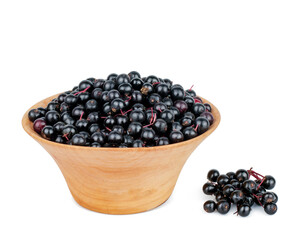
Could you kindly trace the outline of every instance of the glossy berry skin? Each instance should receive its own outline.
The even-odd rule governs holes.
[[[210,124],[207,118],[202,117],[198,117],[197,119],[196,117],[195,124],[194,124],[196,129],[197,126],[197,130],[198,134],[201,134],[207,131],[210,125]]]
[[[129,147],[132,146],[133,142],[134,142],[134,138],[132,136],[128,135],[124,135],[124,139],[123,143],[127,144]]]
[[[33,122],[37,119],[44,116],[43,115],[42,113],[41,115],[41,111],[37,109],[31,109],[28,114],[28,117],[31,122]]]
[[[91,92],[93,89],[93,83],[91,81],[87,80],[84,80],[80,82],[78,88],[79,91],[84,91],[86,88],[88,92]]]
[[[177,130],[174,130],[170,133],[169,138],[172,144],[173,143],[178,143],[184,140],[184,136],[183,133]]]
[[[149,142],[153,141],[155,137],[155,131],[151,128],[143,128],[142,131],[141,135],[141,139],[144,141]]]
[[[236,179],[240,182],[242,183],[243,182],[249,179],[249,175],[247,171],[243,169],[240,169],[236,171]]]
[[[210,112],[212,112],[212,108],[210,104],[206,103],[204,103],[205,106],[207,111]]]
[[[144,84],[142,80],[138,78],[133,78],[130,83],[132,84],[130,85],[134,88],[132,89],[139,90],[142,88],[143,84]]]
[[[136,141],[135,139],[132,145],[133,148],[144,147],[144,144],[142,140],[138,139]]]
[[[140,90],[141,93],[146,96],[152,93],[153,93],[154,89],[152,84],[146,82],[146,84],[145,82]]]
[[[222,192],[216,192],[215,194],[215,198],[217,202],[223,199],[225,199],[225,198]]]
[[[161,118],[167,122],[167,123],[171,123],[173,122],[175,117],[173,113],[168,109],[164,110],[164,111],[160,113],[160,118]]]
[[[106,141],[106,139],[104,135],[105,134],[103,134],[100,132],[96,132],[92,134],[91,137],[92,141],[101,144],[99,145],[103,145]]]
[[[251,196],[245,196],[244,200],[244,204],[245,202],[249,207],[253,206],[255,202],[254,203],[254,198]]]
[[[129,116],[130,121],[133,122],[138,122],[142,123],[146,120],[146,116],[144,112],[141,110],[135,110],[131,111],[131,112]]]
[[[161,102],[161,98],[162,99],[160,95],[156,93],[152,93],[150,96],[149,94],[148,101],[150,104],[152,106],[157,103]]]
[[[203,206],[205,211],[208,213],[211,213],[215,211],[217,206],[215,202],[211,200],[209,200],[205,202]]]
[[[52,126],[47,125],[42,129],[41,134],[41,136],[46,139],[49,140],[53,139],[55,136],[55,132]]]
[[[256,192],[257,186],[256,182],[255,182],[252,180],[245,180],[242,184],[242,188],[245,193],[251,193]]]
[[[123,137],[122,135],[115,131],[111,131],[108,136],[108,140],[109,144],[116,145],[118,145],[122,143],[123,141]]]
[[[90,123],[96,123],[100,121],[100,117],[98,112],[91,112],[87,117],[87,121]]]
[[[186,102],[182,100],[178,100],[174,102],[174,106],[179,110],[179,112],[183,114],[183,113],[187,112],[188,108],[188,106]]]
[[[81,118],[79,117],[85,113],[85,110],[83,106],[77,106],[75,107],[74,107],[71,114],[73,118],[77,119]]]
[[[212,113],[208,112],[205,112],[200,115],[200,116],[205,118],[208,119],[208,120],[210,124],[211,125],[212,125],[214,121],[214,117],[213,117]]]
[[[229,172],[225,174],[229,177],[230,180],[235,179],[236,179],[236,174],[233,172]]]
[[[72,138],[70,142],[71,145],[85,146],[86,144],[86,140],[84,136],[80,134],[75,134]]]
[[[105,128],[112,129],[112,128],[116,123],[115,118],[112,116],[108,116],[108,117],[104,119],[104,123],[103,124]]]
[[[78,97],[73,95],[74,94],[70,94],[68,95],[64,98],[64,102],[69,105],[71,106],[76,105],[77,101],[78,101]]]
[[[157,119],[154,124],[153,127],[154,130],[158,133],[163,134],[167,132],[168,126],[167,122],[165,120],[161,119]]]
[[[54,142],[59,143],[65,143],[65,142],[64,138],[60,135],[57,135],[55,138]]]
[[[236,189],[230,184],[228,184],[224,186],[223,189],[223,195],[226,197],[230,197],[231,193]]]
[[[230,179],[230,184],[236,189],[240,189],[241,188],[241,184],[238,180],[234,179],[232,179],[231,181]]]
[[[191,110],[192,108],[195,103],[195,102],[193,98],[189,96],[185,96],[184,100],[187,105]]]
[[[216,193],[217,189],[215,185],[211,183],[208,182],[204,184],[202,188],[203,192],[207,195],[211,195],[215,193]]]
[[[115,120],[117,125],[122,125],[120,126],[125,127],[127,126],[129,122],[129,118],[125,115],[117,115],[116,117],[115,115]]]
[[[270,192],[267,192],[263,194],[261,200],[262,204],[264,204],[274,202],[275,198],[275,195],[274,194]]]
[[[197,135],[197,133],[193,127],[186,127],[183,131],[183,133],[186,141],[187,140],[188,140],[196,137]]]
[[[112,129],[112,131],[115,131],[122,135],[123,135],[125,131],[123,127],[119,125],[114,125]]]
[[[134,136],[135,137],[140,135],[142,130],[142,124],[138,122],[131,122],[128,127],[127,129],[127,133],[131,136]]]
[[[166,137],[160,137],[157,141],[156,145],[159,146],[168,145],[170,143],[168,138]]]
[[[113,113],[120,112],[120,110],[121,110],[125,107],[125,103],[122,99],[118,98],[117,98],[113,100],[112,99],[111,105],[111,109]]]
[[[131,79],[131,80],[135,78],[140,79],[141,77],[141,75],[136,71],[132,71],[128,73],[129,79]]]
[[[133,103],[142,103],[144,98],[143,97],[142,93],[140,91],[134,90],[136,91],[133,91],[131,95],[131,99]]]
[[[217,179],[217,181],[218,185],[222,188],[229,183],[229,177],[227,175],[223,174],[221,174]]]
[[[163,83],[159,83],[161,84],[157,84],[155,91],[156,93],[163,97],[168,96],[169,92],[169,88],[167,84]]]
[[[146,109],[146,108],[143,104],[139,103],[135,103],[132,108],[134,110],[140,110],[145,111]]]
[[[181,113],[180,112],[176,107],[172,106],[169,110],[173,113],[174,117],[174,120],[178,121],[181,116]]]
[[[87,92],[83,92],[77,95],[77,97],[78,101],[76,102],[81,103],[86,103],[90,98],[90,94]]]
[[[246,204],[241,204],[243,205],[238,206],[238,215],[244,217],[248,216],[250,214],[251,210],[250,206]]]
[[[191,89],[192,90],[189,89],[185,91],[186,93],[186,95],[188,95],[192,97],[195,97],[196,96],[196,92],[195,91]]]
[[[126,74],[121,74],[117,76],[115,80],[116,85],[118,86],[124,83],[129,83],[130,81],[130,79],[128,75]]]
[[[41,133],[42,129],[46,126],[46,122],[45,119],[41,118],[39,118],[35,120],[33,125],[33,129],[39,134]]]
[[[45,116],[45,117],[47,124],[52,125],[56,123],[60,120],[60,116],[58,112],[54,110],[50,110],[52,111],[48,111]]]
[[[208,172],[207,177],[207,178],[209,181],[216,182],[218,177],[219,177],[220,174],[218,170],[214,169],[212,169]]]
[[[79,131],[83,131],[87,130],[87,128],[89,125],[88,121],[84,119],[80,119],[82,120],[77,120],[77,123],[76,121],[75,125],[78,130]]]
[[[103,90],[100,88],[96,88],[92,91],[91,95],[93,99],[100,101],[102,96]]]
[[[174,101],[179,100],[183,100],[185,95],[184,92],[183,88],[181,87],[174,87],[176,88],[171,88],[171,94],[170,92],[171,97],[173,100]]]
[[[111,104],[108,102],[107,102],[103,105],[102,110],[103,114],[106,115],[111,115],[112,113]]]
[[[243,203],[244,201],[245,196],[243,192],[240,190],[236,190],[232,192],[230,196],[232,202],[235,204]]]
[[[170,99],[172,98],[166,97],[162,99],[162,102],[168,107],[174,106],[173,105],[173,101]]]
[[[206,106],[205,108],[204,104],[200,103],[195,103],[192,108],[192,112],[197,116],[201,115],[203,113],[206,111]]]
[[[60,104],[57,102],[50,102],[49,104],[48,102],[47,109],[46,107],[47,111],[55,110],[56,111],[60,111]]]
[[[109,75],[108,74],[107,81],[115,81],[118,75],[119,74],[113,73]]]
[[[275,178],[269,175],[267,175],[266,174],[265,179],[262,184],[262,185],[265,189],[270,190],[274,188],[276,183],[275,179],[273,179]]]
[[[95,89],[98,88],[102,89],[105,82],[105,80],[103,79],[95,79],[93,83],[93,86]]]
[[[118,86],[118,90],[120,93],[121,94],[125,96],[129,96],[132,92],[132,85],[129,83],[123,83]]]
[[[155,111],[160,112],[162,112],[167,109],[167,107],[163,102],[159,102],[159,103],[154,104],[153,109],[154,107]]]
[[[274,203],[267,203],[266,205],[265,203],[264,210],[267,214],[272,215],[276,213],[277,211],[277,205]]]
[[[62,130],[62,135],[68,138],[69,139],[71,139],[73,135],[74,135],[78,132],[75,126],[73,125],[65,125]]]
[[[183,127],[179,122],[174,122],[171,124],[171,128],[169,129],[173,130],[177,130],[180,131],[184,128]]]
[[[278,197],[276,193],[272,192],[271,192],[273,195],[274,196],[273,203],[277,203],[278,199]]]
[[[229,212],[230,208],[230,203],[228,201],[224,200],[220,200],[217,204],[217,211],[221,214],[227,214]]]
[[[188,117],[183,117],[180,121],[182,126],[184,127],[188,127],[192,125],[193,124],[191,119]]]
[[[61,102],[60,108],[59,112],[60,110],[60,113],[69,112],[70,110],[70,105],[66,104],[68,103],[63,102],[62,104]]]
[[[96,142],[93,142],[93,144],[92,142],[90,146],[93,147],[100,148],[101,146],[102,145]]]
[[[107,98],[109,102],[110,102],[115,99],[118,98],[122,97],[121,96],[118,90],[114,89],[113,89],[109,91],[108,90]]]
[[[115,88],[116,85],[114,81],[112,80],[108,80],[104,83],[103,87],[104,91],[109,91]]]

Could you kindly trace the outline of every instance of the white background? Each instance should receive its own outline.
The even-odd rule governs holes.
[[[304,1],[247,1],[243,0],[237,1],[140,1],[16,1],[12,0],[0,2],[1,43],[0,48],[1,115],[0,122],[1,159],[0,176],[0,239],[206,239],[275,239],[279,237],[295,237],[300,234],[300,221],[297,217],[303,217],[303,169],[304,99],[303,95],[304,63]],[[21,116],[30,106],[44,98],[71,88],[87,77],[105,78],[110,72],[127,73],[132,70],[137,70],[144,76],[152,74],[172,80],[188,88],[193,84],[196,92],[216,105],[223,116],[220,126],[191,156],[183,169],[171,198],[163,205],[151,211],[132,215],[119,216],[96,213],[78,206],[72,198],[62,175],[52,158],[32,139],[21,128]],[[266,215],[261,208],[255,207],[249,217],[243,218],[233,215],[234,209],[224,216],[217,213],[209,214],[202,211],[203,202],[210,198],[200,191],[209,169],[216,168],[223,173],[251,167],[263,174],[272,174],[277,180],[275,191],[279,197],[277,214],[273,216]]]

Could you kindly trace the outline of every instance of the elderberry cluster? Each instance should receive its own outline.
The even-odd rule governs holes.
[[[33,123],[33,129],[44,138],[59,143],[82,146],[101,147],[119,147],[123,148],[134,147],[150,147],[171,144],[191,139],[207,131],[214,120],[211,107],[208,103],[203,103],[192,88],[185,90],[180,84],[174,84],[168,79],[162,79],[155,76],[141,77],[138,72],[133,71],[128,74],[110,74],[106,80],[91,78],[81,81],[78,86],[61,94],[50,102],[45,108],[41,107],[29,110],[28,117]]]
[[[208,172],[207,177],[209,181],[203,185],[203,192],[208,195],[215,195],[216,202],[209,200],[204,203],[204,210],[209,213],[213,212],[216,210],[221,214],[228,214],[232,204],[235,204],[237,209],[236,214],[245,217],[250,214],[252,206],[255,204],[263,207],[265,212],[270,215],[276,214],[278,197],[274,192],[268,192],[265,190],[270,190],[274,188],[276,182],[274,178],[269,175],[263,176],[251,169],[247,171],[243,169],[240,169],[235,172],[229,172],[226,174],[220,174],[218,170],[213,169]],[[251,175],[255,180],[250,179]]]

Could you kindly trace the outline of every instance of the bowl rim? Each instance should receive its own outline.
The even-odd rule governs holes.
[[[137,148],[129,148],[107,147],[103,147],[97,148],[86,146],[77,146],[59,143],[48,140],[41,137],[41,135],[34,131],[33,127],[33,123],[28,119],[28,113],[31,109],[41,107],[46,107],[42,102],[48,102],[57,97],[63,93],[59,93],[44,99],[38,102],[28,109],[24,114],[22,118],[22,126],[25,131],[33,138],[39,143],[42,142],[46,144],[52,145],[59,148],[70,148],[75,150],[78,148],[79,150],[84,149],[89,149],[93,151],[105,151],[109,152],[114,151],[127,151],[125,152],[132,151],[154,151],[158,149],[165,149],[165,148],[169,149],[178,147],[186,145],[193,143],[197,141],[201,141],[205,138],[209,136],[218,126],[221,120],[221,116],[217,108],[209,101],[199,96],[197,97],[201,98],[204,103],[210,104],[212,109],[212,113],[214,117],[214,121],[213,123],[206,132],[194,138],[177,143],[160,146],[147,147]]]

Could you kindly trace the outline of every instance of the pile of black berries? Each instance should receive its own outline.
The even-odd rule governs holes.
[[[28,116],[33,123],[33,129],[44,138],[59,143],[82,146],[101,147],[118,147],[122,148],[137,147],[150,147],[171,144],[191,139],[207,131],[214,120],[211,107],[208,103],[203,103],[192,88],[185,90],[180,84],[174,84],[168,79],[162,79],[155,76],[141,77],[138,72],[133,71],[128,74],[110,74],[106,80],[91,78],[82,81],[70,91],[64,92],[50,102],[45,108],[41,107],[29,111]]]
[[[236,214],[245,217],[250,214],[252,206],[255,204],[263,207],[265,212],[270,215],[276,214],[278,197],[274,192],[268,192],[265,190],[270,190],[274,188],[276,183],[275,179],[272,176],[268,175],[263,176],[251,169],[247,171],[242,168],[235,172],[229,172],[226,174],[220,174],[218,170],[213,169],[208,172],[207,177],[209,181],[203,185],[203,192],[208,195],[215,195],[216,202],[209,200],[204,203],[204,210],[209,213],[213,212],[216,210],[221,214],[228,214],[232,204],[235,204],[237,209]],[[251,175],[255,180],[250,179]]]

